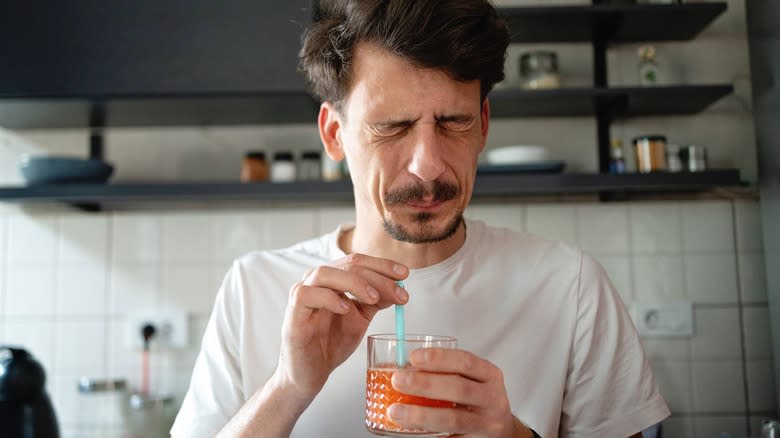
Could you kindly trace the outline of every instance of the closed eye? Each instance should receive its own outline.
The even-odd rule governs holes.
[[[449,131],[458,132],[470,130],[469,129],[473,126],[474,118],[470,116],[446,116],[437,119],[439,126],[444,129]]]
[[[390,121],[392,122],[387,122],[370,125],[370,130],[372,134],[378,137],[394,137],[406,133],[413,124],[413,121]]]

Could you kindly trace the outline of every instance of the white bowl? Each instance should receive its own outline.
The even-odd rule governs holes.
[[[487,161],[491,164],[514,164],[546,161],[550,158],[546,147],[535,145],[513,145],[498,148],[487,151]]]

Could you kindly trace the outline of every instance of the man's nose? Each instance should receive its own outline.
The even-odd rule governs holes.
[[[415,141],[412,158],[408,167],[408,171],[424,181],[429,182],[436,180],[445,170],[445,165],[443,159],[443,143],[437,138],[436,125],[420,127]]]

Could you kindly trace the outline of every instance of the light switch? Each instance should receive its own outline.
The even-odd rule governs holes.
[[[634,303],[632,311],[632,315],[639,335],[643,337],[689,337],[693,336],[693,312],[691,303],[688,302],[684,303]]]

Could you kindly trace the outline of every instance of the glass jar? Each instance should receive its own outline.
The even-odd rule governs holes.
[[[679,172],[683,170],[682,162],[679,155],[680,149],[678,145],[674,144],[668,144],[666,148],[666,152],[667,170],[670,172]]]
[[[246,182],[267,181],[269,178],[269,170],[265,155],[265,153],[261,151],[251,151],[246,154],[242,164],[241,173],[241,181]]]
[[[322,179],[325,181],[337,181],[342,179],[343,175],[341,167],[341,163],[333,160],[326,153],[322,157]]]
[[[762,421],[761,438],[780,438],[780,421],[768,419],[765,419]]]
[[[643,46],[639,48],[638,53],[640,57],[640,61],[638,66],[639,76],[639,82],[640,86],[652,86],[658,84],[658,67],[655,61],[656,49],[652,46]]]
[[[646,173],[666,170],[666,137],[662,135],[648,135],[637,137],[633,139],[633,143],[635,151],[637,172]]]
[[[301,159],[299,161],[297,176],[299,181],[319,181],[321,178],[321,156],[320,152],[314,151],[306,151],[301,155]]]
[[[560,79],[559,75],[557,53],[549,51],[534,51],[523,54],[520,59],[519,64],[520,75],[523,88],[532,89],[543,89],[556,88],[560,87]]]
[[[275,152],[271,170],[271,182],[291,182],[296,180],[296,168],[292,152]]]
[[[702,146],[690,145],[686,145],[680,151],[680,157],[682,161],[683,168],[691,172],[699,172],[707,169],[707,157],[706,148]]]

